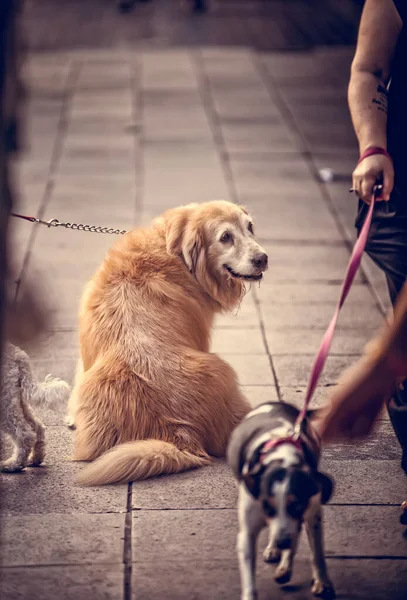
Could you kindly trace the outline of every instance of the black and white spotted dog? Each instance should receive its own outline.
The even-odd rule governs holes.
[[[253,600],[257,597],[255,580],[256,542],[260,530],[267,526],[269,530],[269,541],[264,553],[264,561],[278,563],[275,574],[275,581],[280,584],[287,584],[291,578],[294,558],[303,521],[304,521],[312,553],[313,584],[312,593],[327,600],[335,597],[334,589],[328,575],[324,556],[322,514],[322,505],[329,501],[333,490],[332,480],[326,475],[318,471],[320,448],[319,441],[311,426],[308,418],[303,421],[298,441],[293,436],[299,412],[293,405],[278,402],[264,404],[251,411],[232,433],[227,452],[227,460],[238,482],[239,492],[238,506],[239,526],[237,545],[242,591],[241,600]]]

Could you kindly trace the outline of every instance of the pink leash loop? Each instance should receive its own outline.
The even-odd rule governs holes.
[[[347,297],[360,264],[367,241],[369,231],[372,220],[375,200],[375,194],[373,194],[367,215],[353,250],[347,269],[339,301],[331,321],[325,333],[314,361],[307,387],[307,391],[303,407],[298,417],[296,425],[296,432],[299,433],[300,427],[306,416],[307,410],[324,367],[331,345],[340,311]]]

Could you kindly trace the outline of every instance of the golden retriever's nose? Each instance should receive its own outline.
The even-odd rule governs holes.
[[[266,253],[261,253],[257,255],[252,259],[252,263],[257,269],[262,270],[266,269],[268,262],[268,257]]]

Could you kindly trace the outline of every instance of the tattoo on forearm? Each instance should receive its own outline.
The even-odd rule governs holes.
[[[377,92],[376,96],[372,99],[372,103],[375,104],[378,110],[387,114],[388,102],[387,95],[387,91],[385,87],[381,84],[379,84],[377,88]]]

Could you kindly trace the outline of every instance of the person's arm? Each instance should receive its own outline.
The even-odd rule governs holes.
[[[322,410],[317,426],[322,437],[325,441],[329,441],[342,438],[352,439],[368,435],[383,404],[392,394],[399,380],[403,379],[407,374],[407,283],[403,289],[397,302],[393,322],[385,328],[373,342],[369,344],[366,355],[359,360],[344,376],[332,396],[330,406]]]
[[[387,114],[387,88],[391,75],[391,65],[397,41],[403,25],[398,12],[392,0],[366,0],[361,19],[355,56],[352,64],[348,95],[349,106],[355,131],[359,144],[360,154],[370,147],[387,148],[386,130]],[[375,155],[367,158],[358,165],[353,175],[353,185],[362,199],[369,203],[376,181],[382,179],[384,188],[380,199],[388,200],[392,189],[394,176],[392,161],[384,155]]]

